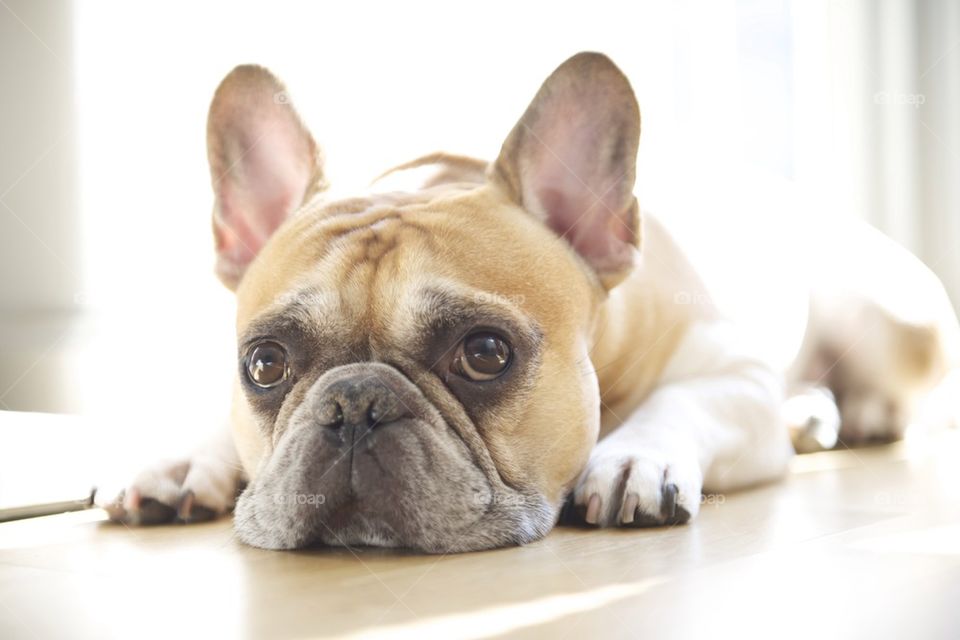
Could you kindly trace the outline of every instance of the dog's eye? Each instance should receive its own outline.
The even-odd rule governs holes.
[[[461,344],[451,366],[454,373],[474,381],[484,381],[491,380],[501,375],[508,367],[511,357],[511,347],[505,339],[491,332],[477,332],[466,337]]]
[[[246,361],[246,370],[249,380],[257,386],[265,389],[279,385],[287,378],[289,371],[286,352],[280,344],[270,341],[264,341],[253,346],[248,353]]]

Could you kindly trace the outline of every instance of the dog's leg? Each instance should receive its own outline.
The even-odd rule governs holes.
[[[159,463],[143,471],[117,496],[99,504],[106,509],[112,520],[133,524],[156,524],[173,521],[194,522],[209,520],[224,514],[232,509],[242,481],[241,467],[230,431],[225,428],[217,436],[200,448],[189,458]]]
[[[914,419],[917,406],[926,394],[940,382],[953,365],[957,326],[947,301],[930,294],[926,300],[928,308],[918,307],[918,319],[910,321],[898,316],[897,311],[868,298],[852,294],[814,297],[804,346],[789,373],[789,380],[794,386],[825,385],[835,396],[840,413],[839,444],[847,446],[896,440],[903,437],[908,424]],[[937,306],[945,310],[937,317]]]
[[[788,435],[781,416],[782,382],[768,366],[739,349],[719,325],[696,325],[689,330],[667,368],[659,387],[612,433],[598,443],[573,495],[573,512],[591,524],[603,526],[639,526],[682,523],[698,514],[703,488],[716,493],[782,476],[792,453]]]

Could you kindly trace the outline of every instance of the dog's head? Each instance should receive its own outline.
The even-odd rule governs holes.
[[[598,309],[611,289],[631,271],[639,240],[638,207],[632,192],[640,124],[637,104],[626,78],[605,56],[583,52],[564,63],[545,82],[491,165],[445,156],[432,157],[441,172],[421,190],[334,201],[326,197],[320,150],[297,116],[282,85],[263,67],[239,66],[219,86],[209,113],[208,145],[216,200],[214,220],[219,276],[238,293],[238,387],[234,405],[235,441],[251,481],[235,510],[240,539],[267,548],[295,548],[313,543],[400,546],[435,552],[471,550],[526,542],[544,535],[555,522],[561,502],[584,465],[598,434],[599,393],[589,354]]]

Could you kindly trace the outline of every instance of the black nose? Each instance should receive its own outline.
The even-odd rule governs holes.
[[[396,393],[383,381],[379,380],[376,374],[365,374],[361,373],[335,381],[321,392],[323,397],[319,399],[317,420],[320,425],[332,430],[353,429],[355,441],[370,430],[381,427],[409,416],[409,413]]]

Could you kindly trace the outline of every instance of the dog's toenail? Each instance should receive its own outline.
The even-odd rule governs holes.
[[[585,521],[590,524],[597,524],[601,503],[601,499],[599,494],[593,494],[588,501],[588,505],[585,517]]]
[[[676,514],[678,489],[676,484],[671,483],[664,486],[662,498],[661,514],[667,519],[673,519]]]
[[[635,518],[635,513],[639,503],[639,499],[638,495],[634,493],[630,493],[625,498],[621,514],[621,521],[625,524],[629,524],[633,522]]]
[[[177,512],[177,516],[180,520],[189,521],[195,498],[193,491],[187,490],[181,496]]]

